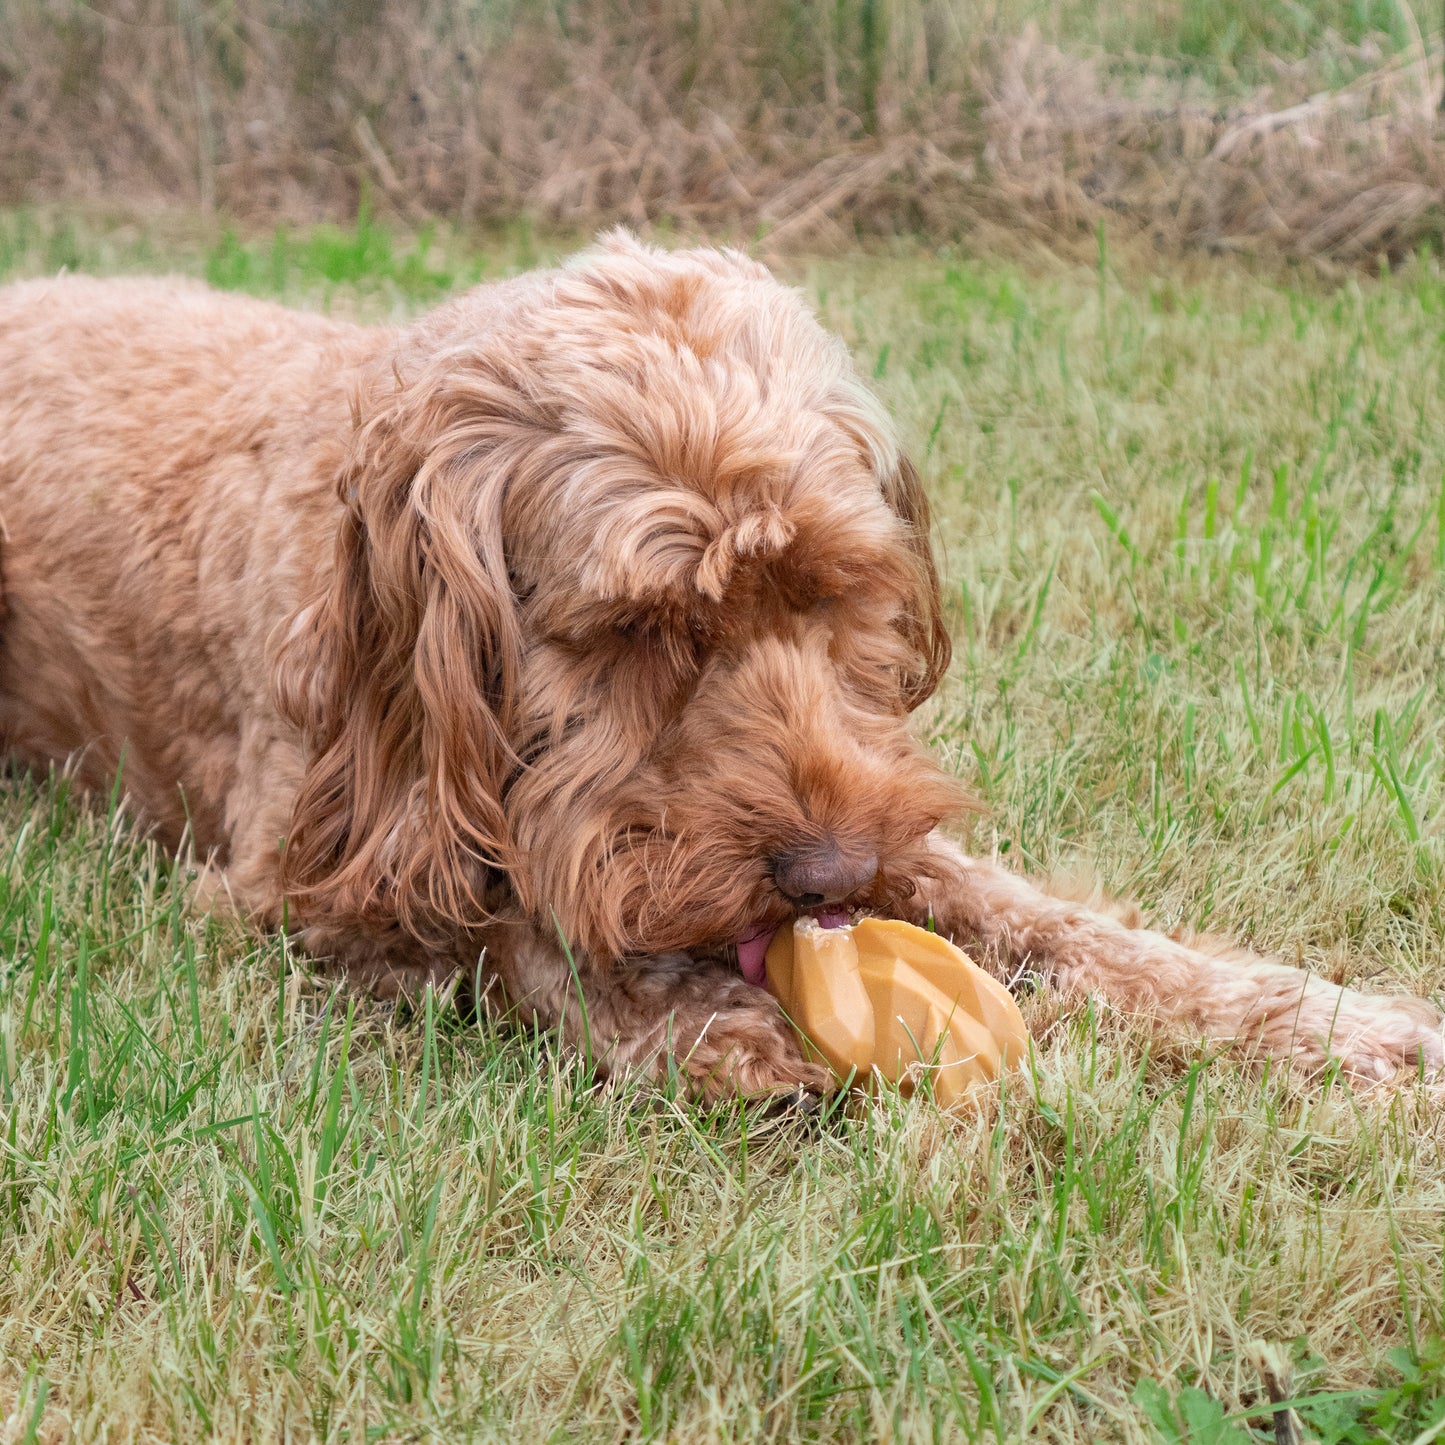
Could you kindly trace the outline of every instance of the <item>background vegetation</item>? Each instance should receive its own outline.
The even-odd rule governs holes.
[[[1288,1399],[1320,1442],[1431,1441],[1445,1428],[1445,1130],[1436,1091],[1412,1087],[1379,1097],[1239,1066],[1094,1010],[1024,1000],[1039,1049],[1034,1073],[979,1118],[941,1119],[925,1101],[857,1103],[812,1126],[737,1107],[706,1115],[634,1086],[603,1092],[543,1039],[497,1033],[435,995],[409,1013],[338,987],[283,943],[187,914],[184,873],[130,828],[112,800],[75,798],[62,782],[13,778],[0,789],[0,1439],[415,1439],[1263,1442]],[[1260,279],[1233,265],[1097,250],[1089,264],[1013,261],[897,246],[887,254],[792,261],[789,268],[889,402],[936,499],[958,662],[924,728],[989,808],[972,841],[1029,867],[1078,873],[1143,900],[1159,921],[1209,925],[1366,988],[1436,992],[1445,984],[1445,854],[1440,769],[1445,723],[1445,279],[1431,256],[1338,286]],[[230,233],[194,219],[98,229],[62,212],[0,215],[0,274],[165,269],[362,318],[402,317],[455,287],[545,260],[559,244],[520,227],[489,241],[360,225]]]
[[[836,248],[868,235],[1026,235],[1054,244],[1091,231],[1101,215],[1170,247],[1284,252],[1337,265],[1398,258],[1440,227],[1445,183],[1437,142],[1437,6],[1416,14],[1408,0],[1139,0],[1100,6],[1077,0],[987,0],[429,0],[9,0],[0,10],[0,201],[77,200],[192,206],[259,221],[352,218],[364,189],[379,212],[413,227],[429,216],[494,224],[525,215],[574,225],[672,223]]]

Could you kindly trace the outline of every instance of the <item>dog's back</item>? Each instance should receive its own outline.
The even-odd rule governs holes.
[[[185,811],[177,780],[190,800],[197,834],[216,833],[219,820],[194,816],[201,799],[220,798],[240,744],[239,721],[265,687],[265,634],[316,573],[315,539],[328,525],[297,528],[308,513],[335,512],[334,479],[349,422],[348,374],[388,336],[176,280],[104,280],[68,276],[0,288],[0,545],[6,616],[0,638],[0,747],[38,765],[74,754],[84,782],[105,787],[126,751],[125,786],[168,836],[180,833]]]

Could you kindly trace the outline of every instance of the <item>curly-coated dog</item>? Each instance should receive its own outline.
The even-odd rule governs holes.
[[[1441,1016],[1424,1002],[1360,994],[1211,942],[1170,938],[1048,893],[994,863],[968,857],[936,829],[964,800],[908,730],[908,713],[932,692],[950,658],[922,491],[883,410],[798,296],[738,253],[661,252],[617,234],[561,269],[477,288],[402,329],[362,328],[173,280],[44,279],[0,290],[0,744],[23,764],[68,763],[87,784],[108,786],[122,762],[125,793],[162,838],[210,858],[197,889],[264,924],[289,923],[306,947],[383,988],[474,971],[519,1014],[588,1041],[603,1071],[676,1064],[702,1096],[826,1088],[758,982],[770,933],[802,910],[868,909],[937,924],[1010,978],[1020,970],[1255,1050],[1316,1064],[1332,1054],[1369,1079],[1442,1063]]]

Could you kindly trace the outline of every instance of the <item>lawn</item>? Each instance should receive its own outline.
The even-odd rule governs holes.
[[[188,914],[180,872],[106,800],[75,797],[62,782],[11,778],[0,801],[0,1439],[82,1439],[1096,1441],[1273,1440],[1267,1374],[1318,1441],[1436,1440],[1445,1428],[1445,1161],[1438,1101],[1423,1089],[1363,1098],[1340,1081],[1265,1074],[1093,1008],[1023,1001],[1038,1044],[1034,1070],[976,1118],[882,1097],[809,1124],[738,1106],[704,1114],[652,1089],[601,1090],[547,1043],[460,1016],[445,994],[408,1011],[352,993],[271,938]],[[1107,249],[1069,261],[922,252],[783,262],[888,401],[934,496],[957,660],[921,729],[987,805],[974,846],[1138,898],[1158,922],[1211,927],[1365,988],[1445,991],[1445,665],[1445,276],[1430,257],[1343,284]],[[227,285],[373,319],[404,316],[458,286],[535,263],[559,247],[520,230],[486,241],[361,229],[234,237],[173,218],[146,230],[11,212],[0,216],[0,273],[180,269]]]

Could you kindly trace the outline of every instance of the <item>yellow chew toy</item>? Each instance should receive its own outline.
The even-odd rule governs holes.
[[[780,929],[766,953],[766,983],[806,1042],[845,1080],[854,1070],[860,1083],[875,1071],[909,1092],[924,1072],[932,1079],[934,1097],[941,1107],[951,1106],[1026,1059],[1029,1035],[1009,991],[945,939],[902,921],[867,918],[850,927],[828,928],[805,916],[792,927]]]

